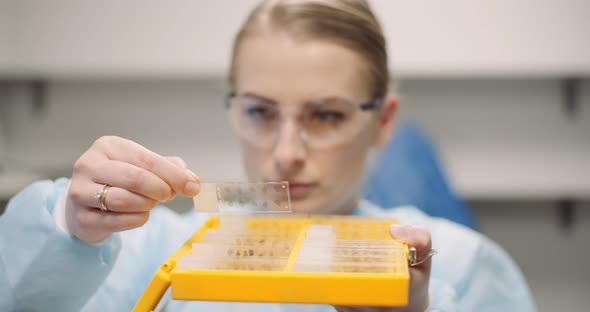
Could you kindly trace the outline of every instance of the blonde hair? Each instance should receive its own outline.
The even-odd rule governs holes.
[[[279,30],[287,32],[297,40],[325,40],[333,42],[354,51],[366,61],[369,77],[367,83],[370,94],[373,98],[386,96],[389,79],[386,48],[386,42],[380,25],[366,0],[276,0],[274,1],[264,1],[255,8],[248,17],[235,37],[232,54],[229,81],[231,87],[235,88],[235,73],[238,54],[241,42],[249,36],[264,30]]]

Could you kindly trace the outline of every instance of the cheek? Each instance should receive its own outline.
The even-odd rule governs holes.
[[[265,175],[266,170],[265,166],[268,166],[270,162],[269,159],[270,152],[258,149],[253,147],[247,143],[241,142],[242,157],[247,177],[249,181],[260,181]]]
[[[321,160],[317,163],[319,169],[323,171],[322,174],[329,179],[326,186],[334,190],[329,193],[355,192],[361,182],[365,166],[367,154],[370,146],[366,140],[358,140],[344,146],[338,147],[320,154]]]

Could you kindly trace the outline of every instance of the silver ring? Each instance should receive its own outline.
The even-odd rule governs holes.
[[[409,266],[413,267],[421,264],[428,260],[430,258],[438,253],[437,251],[433,249],[428,252],[427,254],[420,258],[417,257],[417,251],[415,247],[409,247],[409,253],[408,262]]]
[[[111,211],[107,208],[106,203],[106,196],[109,190],[112,186],[108,184],[105,184],[100,191],[96,193],[96,197],[98,201],[99,205],[99,208],[104,212],[108,212]]]

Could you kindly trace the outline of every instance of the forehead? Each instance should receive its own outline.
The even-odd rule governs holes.
[[[246,92],[259,94],[277,101],[288,102],[303,102],[320,98],[337,96],[354,99],[364,99],[367,94],[364,60],[355,52],[340,45],[324,40],[313,40],[303,41],[294,39],[289,35],[283,32],[264,32],[245,38],[240,45],[237,56],[235,69],[236,89],[238,93]]]

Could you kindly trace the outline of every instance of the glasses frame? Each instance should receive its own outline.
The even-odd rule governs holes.
[[[363,111],[365,111],[374,110],[380,108],[383,102],[383,97],[376,97],[356,105]],[[237,97],[237,96],[235,92],[231,92],[226,95],[224,100],[225,106],[226,109],[230,109],[231,105],[231,99]]]

